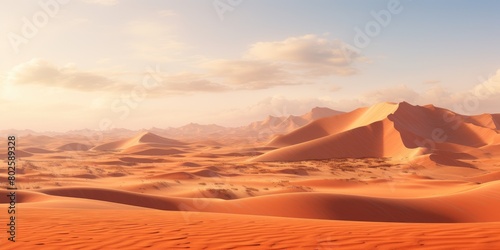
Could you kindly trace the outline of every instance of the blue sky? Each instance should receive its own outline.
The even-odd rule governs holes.
[[[464,113],[498,112],[500,85],[499,15],[500,1],[355,1],[244,0],[240,1],[218,0],[137,1],[113,0],[45,0],[41,3],[52,3],[50,13],[36,1],[5,1],[0,11],[0,29],[4,38],[0,42],[4,58],[0,63],[0,112],[14,118],[10,124],[2,124],[3,128],[28,128],[40,130],[98,129],[103,120],[111,122],[113,127],[139,128],[179,126],[189,122],[214,123],[231,126],[240,125],[271,115],[303,114],[316,105],[346,111],[383,101],[408,101],[414,104],[433,104]],[[345,48],[356,46],[356,37],[371,24],[378,25],[379,30],[354,54],[345,55]],[[151,68],[157,69],[153,77],[158,84],[150,90],[141,85]],[[28,22],[33,23],[37,16],[42,24],[35,27],[38,31],[26,37],[22,32]],[[390,13],[390,21],[384,26],[371,13]],[[231,9],[221,14],[217,12],[214,4]],[[389,6],[397,6],[400,11],[391,14]],[[139,92],[140,98],[133,98]]]

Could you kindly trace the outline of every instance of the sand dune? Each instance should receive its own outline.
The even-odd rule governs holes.
[[[157,175],[155,175],[148,178],[157,179],[163,179],[182,180],[194,179],[198,178],[194,175],[190,173],[186,172],[171,172],[173,173],[169,173]]]
[[[58,141],[58,139],[51,136],[41,135],[32,135],[30,134],[22,137],[23,143],[27,143],[32,144],[39,145],[56,142]]]
[[[178,164],[180,165],[178,166],[191,167],[198,167],[202,165],[192,162],[182,162]]]
[[[481,115],[474,116],[468,117],[464,117],[465,122],[466,121],[474,124],[480,126],[496,130],[500,130],[500,114],[483,114]]]
[[[141,145],[147,145],[172,146],[181,146],[186,144],[176,140],[175,140],[162,137],[149,132],[143,132],[131,138],[116,141],[107,143],[93,147],[92,150],[103,151],[117,151],[126,149],[134,146]]]
[[[158,159],[147,157],[148,158],[142,157],[123,157],[119,158],[119,160],[124,162],[139,163],[153,163],[166,162],[169,160],[162,159],[156,158]]]
[[[268,145],[278,146],[282,148],[264,154],[254,159],[258,161],[292,161],[337,158],[390,157],[404,159],[410,159],[423,154],[431,154],[429,158],[437,163],[447,165],[471,167],[470,163],[457,160],[464,149],[468,149],[472,152],[479,147],[493,146],[499,140],[500,134],[496,128],[498,116],[487,115],[475,116],[465,116],[456,114],[450,111],[432,106],[413,106],[404,102],[398,104],[384,103],[356,110],[352,112],[331,117],[320,119],[290,133],[273,139]],[[483,153],[476,150],[475,154]]]
[[[220,177],[221,175],[215,171],[208,169],[204,169],[206,170],[201,170],[193,172],[194,175],[204,177]]]
[[[397,105],[390,103],[382,103],[369,108],[361,108],[351,112],[334,116],[323,118],[313,122],[284,136],[278,136],[267,145],[279,147],[301,143],[322,137],[346,131],[353,128],[367,125],[376,121],[382,120],[397,109]]]
[[[494,172],[470,177],[466,178],[467,180],[475,182],[483,183],[495,181],[500,181],[500,171],[496,171],[498,172]]]
[[[310,122],[321,118],[334,116],[336,115],[343,114],[344,112],[333,110],[329,108],[323,107],[315,107],[309,112],[301,116],[302,118],[307,120]]]
[[[31,147],[27,148],[23,148],[24,151],[27,152],[35,154],[43,154],[54,153],[54,151],[49,150],[41,148]]]
[[[465,116],[432,105],[414,106],[407,103],[382,103],[343,114],[326,108],[317,108],[302,116],[274,117],[254,123],[254,127],[226,128],[215,125],[190,124],[181,129],[153,128],[149,133],[118,129],[105,133],[103,143],[89,150],[91,143],[85,135],[93,132],[88,130],[63,133],[38,134],[19,138],[17,180],[18,188],[18,241],[5,249],[179,249],[421,249],[500,249],[500,133],[499,129],[500,115],[488,114]],[[265,131],[271,137],[281,130],[290,132],[276,137],[266,145],[259,133]],[[0,192],[0,205],[8,204],[7,190]],[[7,167],[0,169],[0,178],[6,180]],[[176,135],[175,140],[156,135]]]
[[[67,143],[56,148],[57,150],[64,151],[86,151],[92,148],[93,147],[86,144],[78,143]]]
[[[24,157],[30,157],[34,155],[34,153],[28,152],[24,150],[20,149],[16,149],[16,156],[21,158]],[[0,156],[1,158],[6,159],[8,157],[7,153],[1,153]],[[3,151],[6,152],[6,151],[7,150]]]
[[[143,155],[168,155],[185,153],[186,152],[175,148],[167,147],[156,147],[156,144],[153,145],[149,144],[141,144],[137,145],[131,146],[121,151],[122,154]]]
[[[36,192],[30,191],[23,190],[19,191],[16,191],[17,196],[16,197],[16,202],[23,203],[37,202],[49,200],[55,198],[52,196],[43,194],[43,193]],[[8,196],[7,195],[11,192],[8,190],[1,189],[0,192],[0,203],[2,204],[6,204],[10,202],[10,200]]]
[[[384,120],[365,126],[340,133],[322,137],[317,139],[294,145],[280,149],[274,150],[256,158],[255,161],[294,161],[319,159],[342,158],[384,157],[400,157],[398,158],[412,157],[421,153],[423,149],[417,148],[414,149],[406,148],[402,140],[401,135],[388,120]]]
[[[484,184],[477,188],[458,193],[422,198],[383,198],[338,194],[316,193],[295,193],[271,195],[227,201],[219,200],[200,200],[185,198],[174,198],[134,193],[130,192],[97,188],[68,188],[46,189],[40,192],[50,195],[91,199],[170,211],[181,211],[184,207],[197,202],[204,202],[204,206],[196,208],[191,207],[190,211],[196,211],[260,215],[316,219],[362,221],[394,222],[443,223],[476,222],[489,222],[500,221],[500,213],[497,212],[497,208],[500,204],[500,181]],[[182,177],[177,174],[170,177],[177,178]]]

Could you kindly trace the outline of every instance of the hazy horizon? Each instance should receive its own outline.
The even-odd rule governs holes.
[[[39,130],[28,128],[14,128],[0,129],[0,132],[5,131],[32,131],[38,134],[62,134],[70,132],[75,132],[88,130],[98,132],[110,132],[118,130],[128,130],[133,132],[142,131],[150,131],[156,129],[176,129],[191,125],[210,126],[214,125],[229,129],[251,127],[255,123],[261,122],[266,123],[267,118],[270,117],[286,118],[292,116],[299,117],[307,114],[311,112],[316,108],[329,109],[333,111],[337,111],[343,113],[350,113],[356,111],[357,109],[368,108],[376,106],[384,103],[398,105],[402,103],[407,103],[413,106],[425,106],[430,105],[435,106],[432,104],[416,105],[404,101],[400,102],[380,102],[370,106],[364,106],[356,108],[352,110],[338,110],[332,109],[328,107],[323,107],[317,106],[312,108],[308,111],[304,113],[296,114],[288,114],[284,116],[274,116],[270,114],[266,116],[259,119],[242,124],[238,125],[225,125],[217,123],[206,123],[190,122],[177,126],[171,126],[159,127],[153,126],[137,128],[117,127],[107,127],[87,128],[89,127],[72,129],[62,130]],[[283,125],[280,123],[272,123],[274,124],[266,125],[268,129],[276,126]],[[476,114],[471,114],[472,116],[477,115],[481,115],[485,113],[478,113]],[[105,118],[101,120],[101,122],[109,120]],[[451,110],[449,110],[457,114],[464,115]],[[493,113],[496,114],[500,114],[500,113]]]

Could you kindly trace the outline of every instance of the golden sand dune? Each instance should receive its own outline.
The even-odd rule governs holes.
[[[322,137],[346,131],[354,128],[368,125],[371,123],[382,120],[397,109],[397,104],[383,103],[369,108],[361,108],[351,112],[334,116],[323,118],[313,122],[286,135],[277,137],[268,144],[271,146],[287,146],[316,139]]]
[[[347,113],[318,108],[303,116],[293,116],[253,123],[255,131],[248,127],[229,129],[214,125],[191,124],[180,130],[170,129],[171,133],[187,137],[175,140],[146,131],[130,137],[133,131],[108,131],[101,143],[91,142],[74,130],[71,134],[32,135],[19,138],[17,181],[18,241],[1,249],[279,249],[500,249],[500,158],[499,115],[464,116],[431,105],[415,106],[405,103],[383,103]],[[255,136],[258,129],[270,128],[278,120],[282,130],[295,130],[275,137],[268,144],[256,142]],[[8,190],[1,190],[0,205],[8,207]],[[7,168],[0,168],[0,179],[7,179]],[[164,136],[166,130],[153,129]]]
[[[93,147],[86,144],[78,143],[67,143],[56,148],[57,150],[64,151],[86,151],[92,148]]]
[[[23,148],[23,151],[34,154],[45,154],[54,153],[54,151],[49,150],[41,148],[34,147],[31,147],[27,148]]]
[[[159,145],[155,144],[139,144],[141,145],[137,145],[131,146],[121,151],[122,154],[144,155],[154,156],[157,155],[168,155],[184,153],[186,152],[175,148],[170,148],[170,146],[165,147],[164,143]]]
[[[149,132],[143,132],[131,138],[116,141],[107,143],[93,147],[92,150],[103,151],[117,151],[140,145],[147,145],[170,146],[181,146],[186,144],[179,141],[162,137]]]
[[[450,111],[432,106],[413,106],[405,102],[397,104],[383,103],[367,108],[362,108],[346,114],[320,119],[290,133],[276,138],[268,144],[282,147],[255,158],[256,161],[292,161],[336,158],[391,157],[410,160],[419,155],[430,154],[430,159],[438,164],[469,166],[471,165],[457,160],[463,158],[458,154],[463,153],[464,149],[470,149],[494,147],[499,140],[500,136],[497,129],[498,115],[465,116],[456,114]],[[475,150],[476,157],[481,157],[480,152]]]
[[[360,221],[389,222],[438,223],[489,222],[500,222],[500,213],[496,210],[500,205],[500,181],[488,183],[466,191],[435,196],[415,198],[387,198],[329,193],[294,193],[270,195],[226,201],[217,199],[201,199],[166,197],[110,189],[77,187],[67,188],[45,189],[38,192],[51,196],[30,193],[18,202],[38,202],[42,196],[45,200],[52,196],[60,196],[103,201],[154,209],[174,211],[196,211],[238,214],[245,214],[314,219]],[[174,173],[166,178],[190,179],[192,175],[178,173]],[[194,204],[204,204],[198,207]],[[2,202],[6,203],[6,197]]]

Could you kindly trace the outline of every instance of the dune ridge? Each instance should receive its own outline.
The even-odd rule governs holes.
[[[100,151],[118,151],[123,150],[140,145],[153,146],[181,146],[185,145],[185,143],[175,140],[159,136],[150,132],[143,132],[131,138],[115,141],[99,145],[92,148],[91,150]]]
[[[254,161],[293,161],[338,158],[389,157],[411,160],[421,155],[430,154],[430,160],[446,165],[469,166],[468,164],[461,161],[466,154],[460,154],[469,152],[474,157],[482,157],[484,153],[475,149],[497,145],[500,140],[498,125],[498,115],[463,116],[447,110],[430,105],[424,106],[414,106],[405,102],[397,103],[383,103],[336,116],[319,119],[290,133],[277,137],[268,143],[269,146],[281,147],[255,158]]]
[[[485,222],[500,221],[500,214],[496,211],[500,204],[500,180],[482,185],[479,187],[457,193],[417,198],[383,198],[353,195],[322,193],[295,193],[268,195],[234,200],[226,200],[202,198],[178,198],[141,194],[132,192],[99,188],[80,187],[45,189],[39,192],[49,195],[98,200],[161,210],[178,211],[189,211],[260,215],[316,219],[362,221],[394,222],[433,223]],[[171,174],[171,178],[193,178],[188,175],[184,176],[176,176],[179,174]],[[204,204],[198,207],[194,204]]]
[[[86,144],[80,143],[67,143],[56,148],[56,150],[65,151],[86,151],[92,148],[92,146]]]

